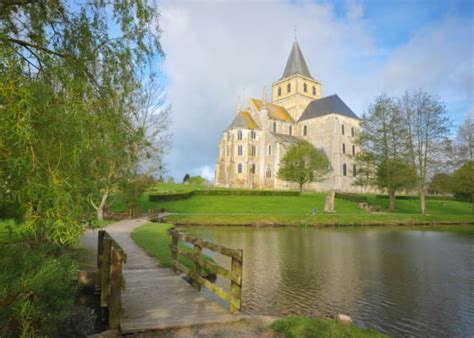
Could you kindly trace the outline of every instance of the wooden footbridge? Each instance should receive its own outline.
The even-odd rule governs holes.
[[[147,221],[128,220],[116,223],[108,227],[106,231],[99,231],[97,260],[98,268],[98,286],[101,291],[101,306],[107,308],[110,328],[118,329],[124,334],[212,323],[219,323],[239,320],[242,279],[242,250],[229,249],[219,245],[188,236],[175,230],[171,231],[172,241],[171,247],[173,270],[158,267],[156,261],[147,255],[130,237],[131,230]],[[232,258],[231,271],[205,259],[201,255],[203,247]],[[203,271],[216,273],[230,280],[231,284],[230,292],[225,291],[203,277]],[[229,303],[229,311],[206,298],[199,290],[203,286]],[[193,267],[189,268],[180,263],[180,257],[185,257],[193,263]],[[178,270],[194,280],[192,286],[178,275]]]

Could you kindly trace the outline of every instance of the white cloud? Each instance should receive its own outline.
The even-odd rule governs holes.
[[[201,166],[199,170],[199,176],[200,176],[212,182],[214,181],[214,167],[206,166]]]
[[[261,96],[263,86],[267,87],[268,94],[271,83],[279,79],[284,69],[293,39],[295,23],[297,25],[298,39],[312,75],[323,82],[323,96],[337,92],[360,116],[374,97],[383,91],[395,92],[422,87],[440,94],[444,100],[472,100],[473,78],[471,44],[466,40],[472,33],[468,22],[456,21],[448,18],[439,25],[427,28],[415,34],[407,44],[394,51],[386,58],[386,49],[382,52],[375,47],[373,34],[364,18],[363,8],[355,1],[348,2],[345,17],[337,17],[331,5],[308,2],[249,3],[165,2],[161,4],[161,26],[163,30],[162,43],[167,56],[163,64],[163,70],[169,81],[168,96],[173,108],[173,148],[167,161],[174,176],[181,177],[187,172],[200,172],[201,168],[213,168],[217,155],[217,145],[222,131],[233,119],[236,109],[238,97]]]

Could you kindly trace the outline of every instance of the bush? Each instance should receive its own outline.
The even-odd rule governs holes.
[[[354,194],[344,193],[336,193],[335,196],[337,198],[346,200],[358,203],[368,203],[368,199],[367,196]]]
[[[454,200],[454,198],[450,196],[425,196],[425,199],[428,200]],[[400,196],[397,195],[396,198],[398,200],[419,200],[419,196],[402,195]],[[383,199],[388,199],[388,196],[386,195],[376,195],[376,198]]]
[[[298,196],[301,194],[297,191],[275,190],[255,190],[233,189],[226,190],[197,190],[193,193],[196,195],[209,195],[226,196],[230,195],[241,196],[245,195],[252,196]]]
[[[78,285],[75,276],[76,267],[69,257],[61,256],[55,256],[51,249],[44,246],[32,247],[25,243],[3,245],[0,255],[0,337],[60,336],[59,327],[69,318],[74,303]]]
[[[191,190],[191,192],[182,193],[164,194],[149,194],[149,200],[150,202],[171,201],[189,198],[193,196],[195,192]]]

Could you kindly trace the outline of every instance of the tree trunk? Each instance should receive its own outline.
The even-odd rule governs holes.
[[[300,188],[300,196],[303,192],[303,183],[301,183],[299,184]]]
[[[392,213],[395,209],[395,200],[396,196],[395,195],[395,191],[391,189],[388,190],[389,198],[389,209]]]
[[[97,208],[96,213],[97,211],[97,220],[102,221],[104,218],[104,208],[106,204],[108,196],[108,191],[107,191],[103,194],[101,202]]]
[[[420,206],[421,212],[424,216],[426,213],[426,207],[425,196],[425,192],[423,188],[421,188],[420,191]]]

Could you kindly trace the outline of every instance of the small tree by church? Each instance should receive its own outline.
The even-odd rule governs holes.
[[[307,141],[301,141],[292,145],[281,160],[280,164],[280,168],[278,172],[278,177],[286,181],[299,183],[300,192],[304,191],[302,186],[306,183],[321,181],[329,171],[329,162],[325,154],[320,151]]]

